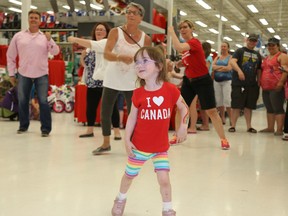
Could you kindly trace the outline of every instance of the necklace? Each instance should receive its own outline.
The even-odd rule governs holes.
[[[128,32],[128,29],[126,24],[125,26],[124,26],[126,30],[130,37],[134,37],[136,35],[137,31],[137,29],[135,33],[133,33],[133,34]]]

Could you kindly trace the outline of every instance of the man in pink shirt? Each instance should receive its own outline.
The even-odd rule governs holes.
[[[29,118],[29,104],[31,89],[34,83],[40,107],[41,132],[43,137],[47,137],[52,129],[51,111],[47,101],[48,85],[48,53],[55,55],[59,53],[59,48],[51,37],[50,33],[42,33],[39,29],[41,14],[37,11],[31,10],[28,14],[29,29],[16,33],[12,39],[7,52],[7,65],[11,83],[14,85],[16,80],[15,75],[17,73],[18,83],[19,116],[20,126],[17,133],[21,134],[27,131],[30,123]],[[19,55],[19,66],[17,71],[16,64],[16,59]]]

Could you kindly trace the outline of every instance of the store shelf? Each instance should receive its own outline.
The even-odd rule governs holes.
[[[115,16],[82,16],[72,17],[60,17],[57,19],[61,22],[75,26],[78,26],[78,23],[95,23],[96,21],[99,22],[111,22],[115,24],[115,26],[119,26],[125,24],[126,20],[125,15],[121,15],[117,16],[113,15]],[[142,21],[139,26],[139,28],[143,31],[148,34],[165,34],[165,29],[163,29],[148,23],[144,21]]]

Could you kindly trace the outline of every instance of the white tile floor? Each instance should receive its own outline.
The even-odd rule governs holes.
[[[78,135],[86,129],[82,125],[74,122],[72,114],[53,114],[53,133],[47,138],[40,137],[39,122],[33,121],[27,134],[17,135],[18,122],[12,122],[0,119],[0,216],[108,216],[115,196],[118,192],[119,183],[126,163],[123,141],[112,141],[112,150],[110,154],[99,156],[92,156],[91,151],[101,144],[102,140],[100,128],[95,128],[96,138],[79,139]],[[180,146],[171,147],[170,151],[171,173],[171,179],[173,191],[173,204],[178,216],[288,216],[288,143],[270,134],[250,134],[246,132],[244,117],[238,120],[237,133],[232,134],[227,132],[232,148],[228,151],[222,151],[216,134],[213,129],[208,132],[200,132],[196,135],[189,135],[188,140]],[[161,200],[155,174],[150,161],[144,167],[139,177],[135,179],[129,192],[125,216],[161,216]],[[263,129],[265,124],[265,112],[263,108],[254,112],[253,125],[256,129]],[[226,132],[229,126],[225,126]]]

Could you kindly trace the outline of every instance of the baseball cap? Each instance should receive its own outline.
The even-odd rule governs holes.
[[[280,43],[280,41],[276,38],[272,37],[274,38],[269,38],[268,40],[268,44],[272,44],[279,45]]]
[[[258,40],[258,35],[257,35],[253,33],[251,34],[249,34],[248,40]]]

